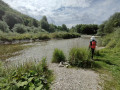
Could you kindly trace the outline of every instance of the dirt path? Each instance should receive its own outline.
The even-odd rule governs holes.
[[[51,85],[52,90],[102,90],[100,86],[99,85],[99,80],[100,82],[99,78],[99,74],[98,74],[95,72],[90,70],[80,69],[70,68],[62,67],[58,67],[58,64],[49,64],[49,68],[54,71],[55,79],[56,77],[55,82],[54,80],[52,87]]]

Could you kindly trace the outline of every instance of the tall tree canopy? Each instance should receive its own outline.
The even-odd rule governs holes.
[[[49,24],[47,20],[47,17],[45,16],[44,15],[40,22],[41,28],[42,28],[49,32]]]

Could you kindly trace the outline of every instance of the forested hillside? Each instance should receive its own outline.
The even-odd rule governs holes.
[[[70,28],[72,29],[66,28],[68,27],[64,24],[63,24],[60,26],[55,25],[53,24],[49,24],[47,20],[47,17],[46,16],[42,16],[44,17],[39,21],[33,18],[23,14],[15,10],[14,10],[11,8],[5,3],[1,0],[0,1],[0,31],[7,33],[12,32],[16,32],[22,34],[28,32],[36,33],[39,32],[50,32],[48,33],[59,31],[71,32],[75,32],[85,34],[95,34],[97,33],[98,25],[90,24],[89,25],[85,24],[75,25],[77,26]]]
[[[20,33],[31,32],[42,32],[40,31],[44,32],[46,31],[50,32],[54,32],[55,30],[55,29],[59,31],[59,30],[64,31],[68,31],[68,29],[64,23],[62,26],[58,26],[58,28],[56,25],[50,24],[48,22],[46,16],[42,16],[44,17],[39,21],[33,18],[28,16],[16,11],[17,10],[14,10],[7,5],[7,4],[0,0],[0,30],[4,32],[11,32],[9,31],[14,32]]]
[[[39,26],[39,22],[36,20],[26,15],[22,14],[21,13],[16,11],[17,10],[14,10],[7,5],[7,4],[0,0],[0,30],[2,30],[4,32],[15,31],[15,27],[16,28],[20,26],[24,27],[25,28],[27,28],[25,31],[25,29],[22,31],[21,29],[21,32],[18,31],[18,33],[20,33],[27,31],[27,29],[30,27],[38,27]]]

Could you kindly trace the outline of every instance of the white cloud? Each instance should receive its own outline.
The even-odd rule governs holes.
[[[120,1],[118,0],[2,0],[6,2],[10,5],[10,6],[25,14],[27,14],[31,16],[37,18],[35,19],[39,19],[44,15],[46,15],[47,16],[49,21],[54,23],[58,25],[64,24],[63,23],[68,25],[69,26],[81,23],[87,23],[85,24],[94,23],[99,24],[103,22],[104,20],[108,19],[109,16],[116,12],[120,11]]]

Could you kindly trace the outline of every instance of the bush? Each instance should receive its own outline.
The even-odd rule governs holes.
[[[39,38],[38,36],[39,40],[45,40],[50,39],[49,35],[47,34],[40,34]]]
[[[62,61],[64,62],[65,60],[65,56],[62,50],[60,50],[56,48],[57,49],[54,49],[52,60],[52,63],[58,63]]]
[[[114,39],[112,40],[108,43],[106,47],[109,48],[114,48],[116,45],[116,41]]]
[[[36,33],[42,32],[46,32],[47,34],[47,31],[46,31],[40,27],[35,27],[31,26],[33,27],[28,27],[28,30],[26,31]]]
[[[119,43],[120,33],[120,28],[114,28],[114,32],[103,37],[102,40],[102,45],[108,47],[106,48],[110,48],[119,47]]]
[[[0,30],[3,32],[7,32],[5,33],[9,32],[9,27],[6,22],[2,21],[0,21]]]
[[[54,38],[61,38],[65,39],[76,38],[82,36],[78,33],[74,33],[62,32],[54,32],[56,33],[52,33],[51,37]]]
[[[15,24],[14,29],[13,27],[12,31],[15,32],[22,34],[26,32],[27,30],[25,26],[21,24]]]
[[[12,12],[8,12],[10,11],[6,12],[4,16],[3,15],[3,20],[7,23],[10,29],[11,29],[15,26],[14,25],[19,23],[23,24],[23,20],[21,16],[16,14]]]
[[[107,33],[105,34],[111,33],[115,31],[114,28],[120,27],[120,12],[118,12],[116,13],[109,18],[109,19],[99,26],[99,31],[97,31],[101,34]]]
[[[73,66],[82,67],[86,67],[90,66],[91,62],[89,61],[91,57],[90,51],[84,48],[72,48],[69,53],[69,59],[68,59],[70,64]]]
[[[49,71],[46,63],[46,59],[44,57],[41,62],[38,64],[37,65],[33,62],[28,62],[23,65],[22,65],[18,67],[14,67],[7,69],[6,70],[2,68],[2,70],[0,70],[0,75],[1,77],[0,80],[1,78],[0,83],[0,89],[5,90],[49,90],[50,88],[50,86],[49,86],[51,82],[52,79],[51,78],[52,74],[50,70]]]

